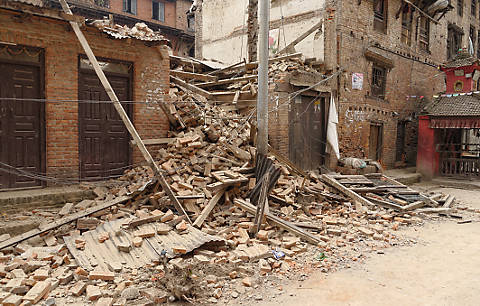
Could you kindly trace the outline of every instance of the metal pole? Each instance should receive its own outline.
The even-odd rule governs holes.
[[[257,112],[257,126],[258,130],[257,135],[257,154],[265,155],[266,156],[268,152],[268,66],[269,52],[268,48],[269,30],[270,8],[270,0],[260,0],[259,11],[259,57],[258,80]]]

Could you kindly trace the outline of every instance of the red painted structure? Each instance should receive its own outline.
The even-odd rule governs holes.
[[[461,134],[462,129],[479,129],[480,119],[476,105],[480,104],[480,92],[474,92],[478,78],[474,78],[475,72],[480,70],[479,61],[464,50],[460,50],[454,61],[448,63],[440,68],[446,75],[446,93],[434,99],[430,104],[426,106],[419,120],[417,162],[417,171],[427,178],[439,175],[444,166],[443,162],[448,163],[447,167],[453,167],[455,171],[465,171],[472,173],[471,167],[478,175],[478,161],[462,160],[463,155],[461,144],[450,145],[452,151],[443,151],[449,141],[444,132]],[[444,158],[447,154],[451,158]]]

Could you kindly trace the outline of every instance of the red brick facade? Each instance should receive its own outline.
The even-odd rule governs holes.
[[[334,71],[341,68],[345,70],[337,80],[338,91],[339,131],[341,156],[371,157],[370,138],[372,125],[380,125],[383,129],[383,143],[379,148],[380,161],[387,167],[393,167],[398,160],[397,147],[397,126],[399,122],[404,122],[406,126],[403,160],[411,164],[415,164],[418,124],[416,114],[434,94],[445,89],[443,78],[436,66],[444,62],[446,50],[446,29],[441,25],[430,24],[428,50],[421,50],[418,30],[416,31],[419,12],[414,12],[410,45],[401,41],[402,25],[402,15],[398,13],[403,1],[397,0],[389,0],[386,14],[387,26],[385,32],[376,30],[374,26],[374,10],[372,1],[338,1],[335,5],[327,6],[327,10],[333,11],[335,18],[326,21],[325,39],[326,45],[326,66]],[[384,98],[373,98],[372,78],[374,64],[386,65],[366,56],[367,49],[379,54],[387,61],[385,94]],[[352,89],[352,73],[363,73],[363,89]]]
[[[44,52],[44,77],[45,81],[44,90],[44,95],[47,100],[78,100],[78,59],[84,52],[69,24],[65,22],[39,17],[31,17],[27,20],[20,20],[17,13],[0,11],[0,42],[43,48]],[[161,47],[148,47],[142,42],[134,39],[126,40],[113,39],[93,28],[83,28],[83,32],[95,55],[103,58],[133,62],[133,100],[151,102],[164,100],[167,96],[169,84],[169,62],[168,55],[163,51],[163,58],[160,53]],[[52,103],[46,102],[45,106],[46,150],[46,172],[49,176],[76,178],[79,174],[78,111],[78,103]],[[143,104],[133,104],[133,122],[142,138],[155,138],[164,137],[169,128],[168,121],[160,109]],[[133,152],[133,164],[144,160],[136,148]]]

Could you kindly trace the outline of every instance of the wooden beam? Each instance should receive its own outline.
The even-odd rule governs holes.
[[[381,206],[392,209],[402,212],[404,211],[404,207],[401,206],[390,202],[378,199],[373,197],[367,196],[366,198],[371,201],[372,201]]]
[[[168,144],[172,143],[177,139],[175,138],[160,138],[158,139],[144,139],[143,141],[144,145],[155,145]],[[131,140],[130,143],[132,145],[136,145],[136,144],[134,140]]]
[[[403,206],[403,209],[406,211],[413,210],[419,208],[420,208],[426,205],[425,201],[417,201],[415,202],[414,202],[405,206]]]
[[[204,208],[193,224],[193,226],[200,227],[201,227],[203,223],[218,202],[224,194],[226,189],[227,188],[223,188],[223,189],[215,194],[215,195]]]
[[[308,242],[312,243],[316,245],[322,242],[320,238],[316,236],[304,231],[298,227],[293,224],[267,212],[265,215],[267,219],[271,221],[275,225],[296,235]],[[256,208],[251,204],[242,199],[234,198],[234,204],[238,207],[248,212],[254,216],[256,212]]]
[[[311,34],[318,29],[322,27],[323,23],[323,20],[321,20],[311,28],[305,32],[293,41],[283,49],[278,52],[278,54],[282,54],[286,52],[290,52],[295,51],[294,46],[295,46]]]
[[[63,225],[74,221],[78,219],[119,204],[127,201],[132,198],[129,196],[123,196],[115,199],[85,210],[80,212],[75,213],[48,224],[44,227],[37,229],[32,230],[20,235],[11,238],[7,240],[0,243],[0,250],[16,244],[33,237],[47,232]]]
[[[304,177],[304,178],[308,176],[307,175],[303,170],[299,168],[288,159],[284,157],[272,147],[269,144],[268,146],[268,151],[278,160],[286,166],[293,172],[298,174]]]
[[[246,76],[235,78],[226,79],[218,80],[213,82],[209,82],[201,83],[196,84],[196,86],[201,87],[211,87],[219,85],[229,84],[237,82],[246,81],[256,79],[259,77],[256,75],[248,75],[250,76]]]
[[[112,103],[119,115],[143,156],[149,164],[155,174],[159,179],[160,184],[173,203],[179,213],[185,215],[187,221],[191,223],[190,219],[168,184],[159,168],[143,143],[139,135],[120,102],[111,85],[100,66],[96,58],[85,37],[80,29],[79,24],[73,21],[69,21],[76,35],[86,54]],[[60,0],[60,2],[64,12],[69,15],[73,15],[66,1],[67,0]]]
[[[403,1],[411,5],[420,12],[420,13],[428,18],[436,24],[440,23],[425,12],[422,10],[417,6],[415,4],[408,0],[405,0]]]
[[[350,190],[339,183],[328,175],[324,173],[321,177],[322,180],[333,187],[334,187],[348,197],[359,202],[363,205],[370,206],[375,206],[375,204],[371,202],[363,197],[362,197],[356,193],[354,191]]]
[[[208,82],[212,82],[217,81],[218,77],[213,76],[205,74],[181,71],[174,70],[170,70],[170,74],[183,79],[184,80],[198,80]]]
[[[445,208],[450,208],[453,203],[455,199],[455,197],[453,195],[449,195],[447,199],[442,207]]]
[[[196,86],[192,84],[190,84],[172,75],[170,75],[170,78],[174,84],[177,84],[182,86],[188,90],[192,91],[193,92],[205,97],[205,98],[210,99],[212,95],[211,93]]]

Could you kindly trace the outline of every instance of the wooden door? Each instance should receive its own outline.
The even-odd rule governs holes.
[[[43,182],[31,177],[17,175],[11,172],[20,171],[31,173],[40,173],[42,161],[42,135],[43,119],[42,112],[44,108],[40,100],[24,100],[28,99],[37,99],[41,97],[40,84],[40,69],[36,66],[4,63],[0,63],[0,98],[17,98],[9,100],[1,100],[0,105],[0,160],[4,163],[1,167],[9,172],[0,171],[0,189],[13,188],[22,188],[40,186]]]
[[[130,163],[130,157],[129,134],[121,119],[115,109],[112,103],[79,103],[79,135],[80,172],[82,178],[95,179],[101,179],[121,175],[125,169]],[[81,71],[79,78],[79,99],[86,101],[109,101],[109,98],[95,73],[90,71]],[[120,101],[125,101],[130,100],[130,78],[127,76],[106,75]],[[131,104],[122,104],[131,118]]]
[[[325,97],[319,97],[298,96],[291,105],[289,116],[289,157],[291,161],[304,170],[310,170],[315,169],[324,164],[324,160],[326,145],[326,127],[328,115]]]
[[[370,127],[369,148],[369,159],[375,160],[377,161],[381,160],[382,154],[382,140],[383,129],[382,125],[378,124],[371,124]]]

